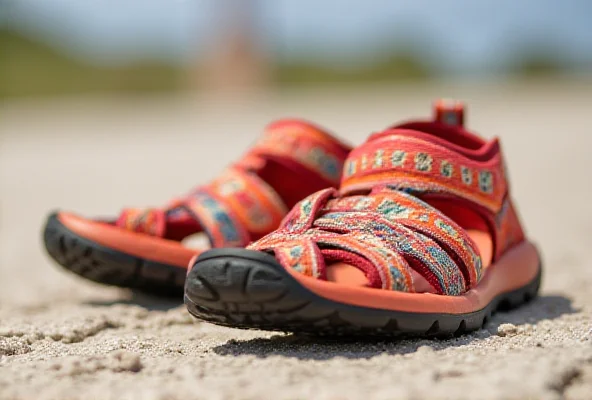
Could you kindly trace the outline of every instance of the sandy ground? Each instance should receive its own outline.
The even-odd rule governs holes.
[[[542,85],[447,84],[334,91],[303,91],[251,96],[231,100],[219,98],[99,99],[72,99],[55,102],[13,102],[0,105],[0,399],[399,399],[592,399],[592,263],[588,253],[592,247],[591,177],[592,113],[592,81]],[[541,297],[517,311],[499,314],[481,331],[454,339],[357,342],[324,341],[255,331],[240,331],[194,322],[180,305],[86,282],[57,268],[43,253],[39,234],[47,212],[58,207],[93,215],[115,213],[124,205],[162,204],[166,199],[212,177],[249,144],[269,119],[292,114],[316,120],[356,144],[372,131],[409,116],[426,115],[435,96],[452,96],[470,101],[469,125],[488,136],[502,136],[515,196],[530,236],[539,244],[544,254],[545,276]]]

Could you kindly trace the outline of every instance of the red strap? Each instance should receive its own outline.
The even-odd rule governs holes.
[[[114,225],[133,232],[145,233],[153,236],[162,237],[165,235],[166,225],[166,216],[164,210],[153,208],[129,208],[123,210]]]
[[[285,205],[272,188],[254,174],[237,169],[230,169],[209,185],[193,194],[187,205],[193,214],[199,221],[207,233],[214,247],[243,247],[251,241],[250,234],[259,235],[269,232],[279,225],[287,210]]]
[[[413,196],[403,192],[378,188],[367,196],[354,196],[331,199],[334,194],[331,190],[324,190],[310,196],[295,207],[278,230],[251,244],[248,248],[264,251],[273,250],[281,263],[288,268],[294,268],[306,275],[324,279],[325,254],[333,260],[351,262],[365,273],[374,287],[390,290],[413,291],[410,269],[416,269],[440,294],[459,295],[475,285],[481,277],[482,264],[475,245],[465,231],[444,214]],[[369,264],[375,270],[373,275],[368,269]],[[368,262],[357,262],[361,256]],[[325,250],[339,250],[327,254]]]
[[[335,138],[314,125],[295,120],[283,120],[270,125],[262,137],[248,153],[245,162],[255,162],[249,157],[270,158],[278,158],[291,160],[300,164],[324,178],[331,185],[336,186],[339,182],[344,161],[351,149],[348,145],[342,143]]]
[[[443,193],[459,197],[485,208],[495,213],[500,210],[507,190],[506,180],[504,175],[501,158],[498,154],[487,161],[476,161],[445,147],[417,137],[405,136],[406,130],[395,130],[388,135],[378,137],[353,150],[346,161],[341,186],[341,194],[347,194],[362,190],[368,190],[378,185],[387,185],[401,189],[423,192]]]
[[[207,185],[199,187],[188,196],[172,201],[165,209],[125,209],[117,221],[115,225],[131,230],[161,237],[166,237],[167,222],[184,223],[191,228],[186,230],[190,235],[193,229],[203,228],[209,236],[214,247],[244,246],[253,238],[257,238],[275,229],[287,211],[283,200],[270,185],[255,173],[270,159],[289,163],[288,171],[295,164],[305,170],[311,171],[318,182],[294,182],[295,185],[301,185],[306,195],[316,187],[338,185],[344,161],[351,148],[314,125],[303,121],[293,120],[281,120],[268,126],[263,136],[245,156],[219,178]],[[306,188],[312,186],[311,190],[306,193]]]
[[[440,99],[434,103],[434,120],[439,123],[456,126],[464,127],[464,122],[465,106],[462,102],[450,99]]]
[[[198,189],[186,198],[172,203],[171,209],[183,210],[199,223],[206,233],[214,247],[243,247],[251,241],[251,235],[259,236],[271,231],[279,225],[287,210],[285,205],[272,188],[256,175],[239,169],[229,169],[221,176],[208,185]],[[160,209],[125,209],[116,224],[127,229],[152,235],[163,237],[165,233],[166,223],[165,211]]]
[[[210,188],[203,188],[195,193],[186,203],[186,207],[200,224],[209,238],[213,247],[241,247],[250,242],[249,234],[242,225],[236,213],[224,203],[223,199],[219,197]]]

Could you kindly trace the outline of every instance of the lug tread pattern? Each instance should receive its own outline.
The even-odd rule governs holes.
[[[206,254],[199,258],[187,277],[185,295],[185,303],[190,313],[196,318],[220,325],[244,329],[258,329],[328,336],[449,337],[480,329],[498,309],[506,310],[520,306],[536,297],[540,283],[540,273],[534,280],[524,287],[497,297],[484,309],[468,314],[422,314],[366,308],[335,302],[321,297],[309,291],[288,274],[280,265],[264,253],[235,249],[226,251],[230,254],[225,257],[224,250],[215,250],[216,256]]]
[[[104,284],[134,289],[149,294],[163,296],[181,296],[183,292],[186,270],[182,268],[150,261],[133,256],[98,244],[76,234],[61,224],[54,214],[49,219],[45,228],[43,237],[45,246],[48,253],[56,262],[69,271],[92,281]]]

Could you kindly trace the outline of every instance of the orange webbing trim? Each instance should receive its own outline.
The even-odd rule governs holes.
[[[475,161],[444,147],[418,138],[399,135],[390,135],[369,142],[352,151],[345,164],[340,193],[346,194],[384,184],[403,189],[408,189],[423,192],[449,193],[481,206],[496,214],[500,210],[507,191],[507,185],[499,155],[486,162]]]
[[[250,156],[269,157],[278,157],[291,160],[300,164],[324,178],[332,185],[336,186],[339,182],[344,161],[350,150],[349,146],[342,143],[335,138],[312,125],[303,123],[299,121],[283,121],[269,126],[262,137],[249,152],[246,158]]]

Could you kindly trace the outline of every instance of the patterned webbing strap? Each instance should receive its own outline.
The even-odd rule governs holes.
[[[384,187],[374,189],[369,195],[335,198],[336,192],[332,189],[322,190],[300,202],[288,215],[278,230],[252,244],[247,248],[265,251],[274,251],[279,261],[287,268],[294,268],[304,274],[326,280],[325,261],[343,261],[356,266],[366,274],[372,287],[390,290],[413,291],[412,270],[418,271],[440,294],[459,295],[475,285],[481,277],[482,263],[475,244],[462,228],[435,208],[409,194]]]
[[[337,186],[340,180],[344,161],[351,149],[346,145],[338,142],[338,140],[310,124],[289,120],[291,121],[280,121],[270,125],[259,140],[238,165],[247,165],[251,163],[256,163],[258,159],[272,158],[290,160],[305,167],[325,179],[332,186]]]
[[[129,209],[124,210],[115,224],[128,230],[162,237],[166,235],[167,221],[195,220],[209,237],[213,247],[242,247],[250,242],[252,236],[258,237],[275,229],[287,212],[286,206],[273,188],[256,175],[255,171],[269,159],[289,161],[306,168],[326,180],[329,185],[338,185],[344,161],[350,148],[313,125],[298,120],[285,120],[270,124],[262,137],[246,155],[220,177],[209,184],[196,189],[187,196],[173,201],[165,208]],[[298,184],[306,185],[306,181]]]
[[[208,235],[214,247],[243,247],[251,241],[250,234],[260,235],[269,232],[278,226],[287,211],[286,207],[275,191],[266,183],[254,174],[237,169],[230,169],[219,178],[206,187],[197,190],[186,203],[186,207],[200,223],[202,227]]]
[[[368,142],[351,152],[345,163],[341,187],[341,194],[352,193],[362,189],[369,189],[377,185],[386,184],[395,188],[419,193],[424,192],[446,193],[462,198],[496,213],[501,209],[507,189],[501,158],[497,155],[486,162],[478,162],[446,147],[420,138],[401,134],[391,134]]]
[[[174,201],[167,209],[125,209],[118,221],[118,225],[134,231],[146,233],[157,236],[164,236],[166,218],[184,218],[188,216],[197,221],[209,238],[213,247],[243,247],[251,241],[251,234],[259,235],[269,232],[278,226],[287,211],[286,206],[273,189],[255,174],[238,168],[230,168],[218,178],[208,185],[198,188],[185,198]],[[153,224],[156,220],[160,224]]]
[[[126,230],[137,232],[159,237],[163,236],[166,228],[166,216],[164,210],[159,209],[141,208],[128,208],[123,210],[115,223],[115,225]]]

